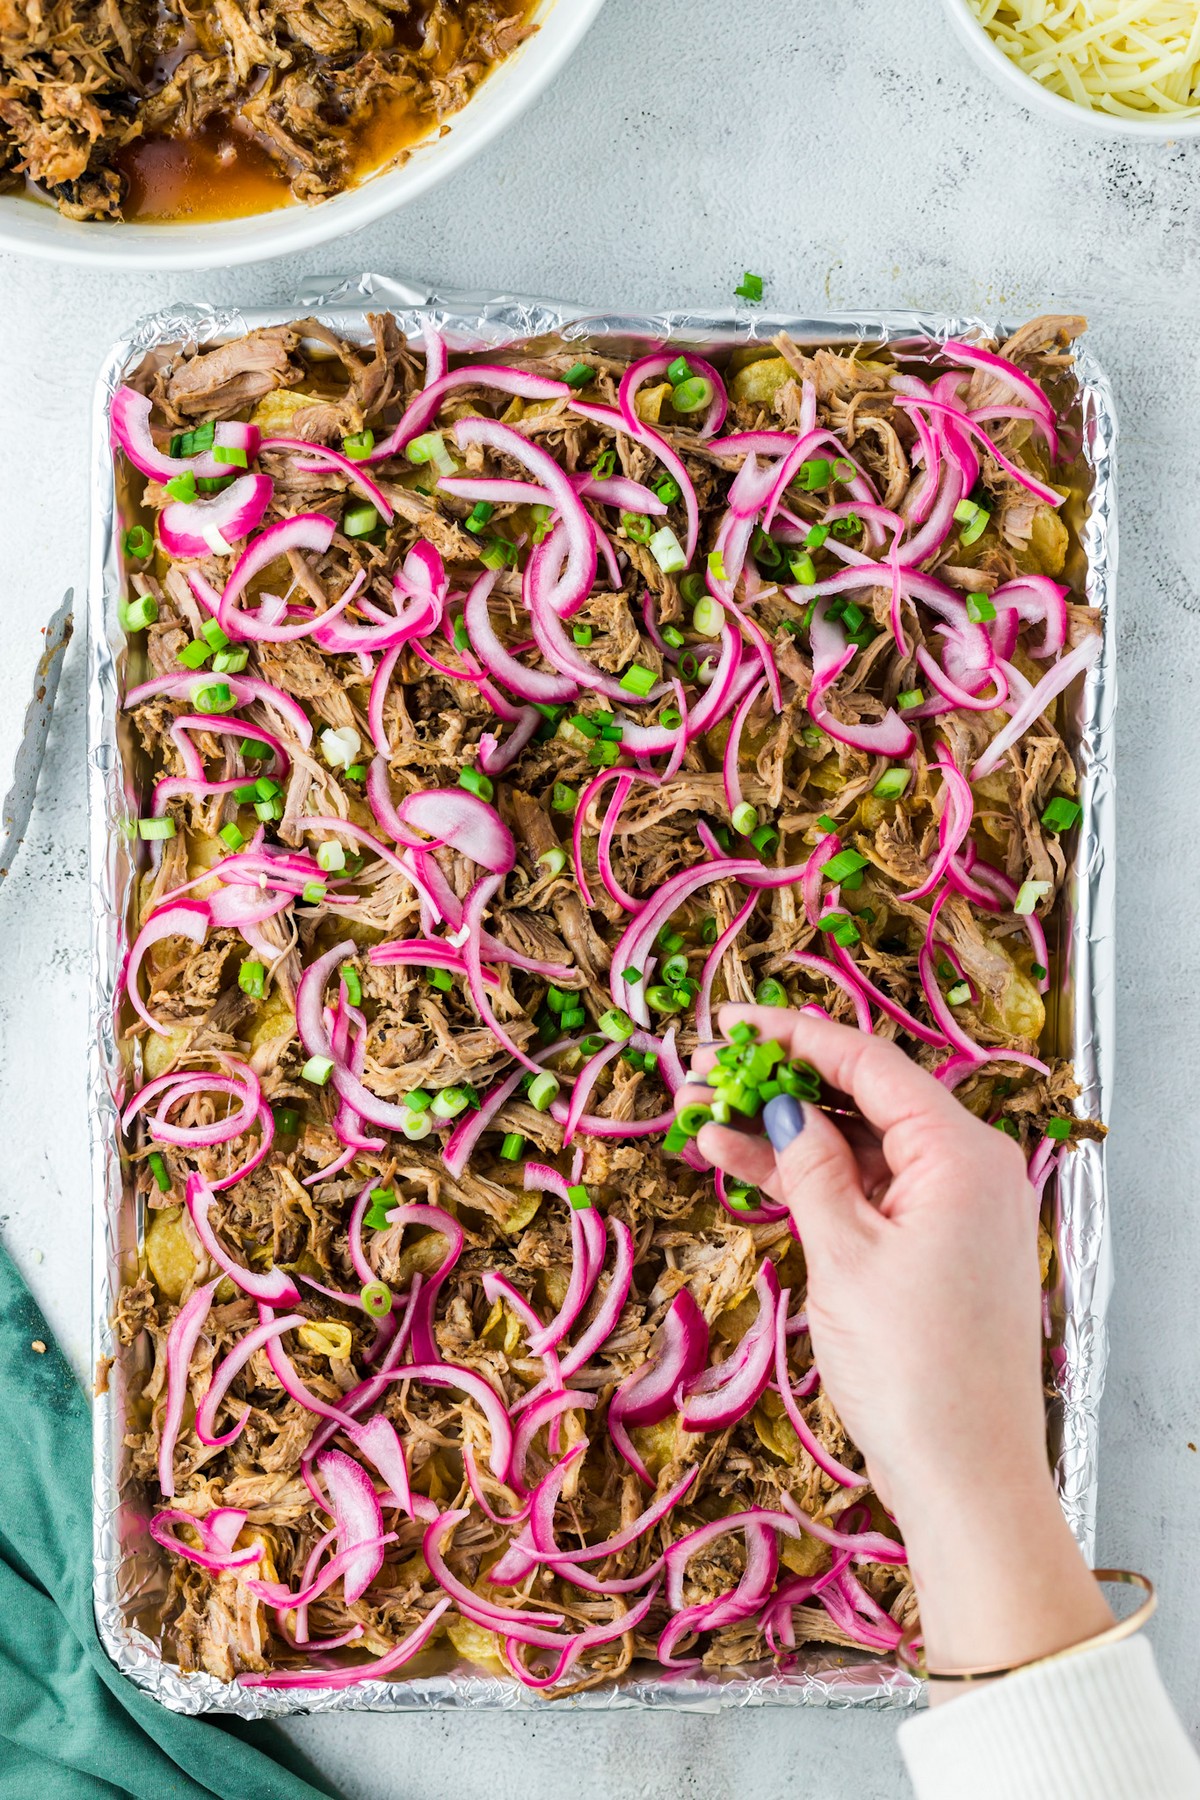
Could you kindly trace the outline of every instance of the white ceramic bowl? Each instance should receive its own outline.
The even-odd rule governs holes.
[[[137,269],[178,270],[231,266],[308,249],[370,224],[423,193],[466,163],[519,116],[573,54],[605,0],[542,0],[533,13],[540,28],[495,69],[464,108],[447,120],[449,132],[416,145],[401,167],[381,170],[357,187],[312,206],[296,205],[232,220],[197,223],[85,223],[66,219],[51,205],[17,195],[0,194],[0,249],[69,263]]]
[[[1165,141],[1200,137],[1200,117],[1177,120],[1168,115],[1130,119],[1086,107],[1057,94],[1018,68],[984,29],[968,0],[943,0],[951,28],[976,63],[1018,104],[1047,115],[1070,130],[1124,140]]]

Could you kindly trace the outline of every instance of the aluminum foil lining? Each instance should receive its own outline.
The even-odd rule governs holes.
[[[995,321],[890,313],[789,317],[756,309],[732,315],[678,312],[649,316],[601,313],[540,298],[437,293],[367,273],[355,280],[310,282],[287,307],[244,311],[181,303],[141,319],[105,360],[94,398],[88,713],[92,944],[90,1106],[94,1198],[93,1329],[96,1364],[112,1371],[94,1412],[94,1596],[100,1638],[118,1668],[170,1709],[184,1713],[223,1712],[249,1718],[305,1712],[467,1708],[533,1711],[547,1702],[516,1683],[465,1666],[433,1678],[366,1682],[350,1689],[291,1692],[227,1685],[205,1673],[183,1675],[165,1660],[154,1634],[155,1609],[164,1592],[163,1554],[146,1537],[146,1499],[123,1467],[127,1384],[139,1351],[118,1346],[110,1322],[122,1274],[135,1275],[143,1221],[121,1158],[118,1106],[126,1076],[116,1042],[115,999],[134,872],[127,821],[140,814],[136,761],[117,706],[122,654],[115,481],[107,416],[112,394],[134,368],[184,342],[211,344],[260,326],[312,315],[348,338],[367,338],[366,312],[391,309],[409,337],[433,323],[456,351],[502,350],[518,341],[556,336],[582,348],[596,339],[621,352],[668,340],[695,348],[765,342],[782,327],[803,345],[1007,334]],[[1084,533],[1088,599],[1105,618],[1103,653],[1086,681],[1073,724],[1084,806],[1075,865],[1064,900],[1063,977],[1049,1025],[1056,1052],[1072,1057],[1081,1086],[1079,1113],[1106,1121],[1112,1092],[1114,989],[1114,589],[1117,544],[1114,454],[1116,429],[1110,386],[1083,339],[1076,363],[1085,454],[1095,479]],[[1050,1299],[1051,1444],[1063,1508],[1084,1553],[1092,1553],[1097,1489],[1098,1408],[1106,1365],[1106,1313],[1111,1283],[1103,1143],[1085,1142],[1067,1156],[1052,1201],[1056,1280]],[[815,1647],[784,1672],[762,1667],[680,1676],[636,1666],[621,1681],[554,1703],[587,1710],[648,1707],[703,1711],[770,1704],[906,1707],[920,1701],[922,1686],[907,1672],[862,1652]]]

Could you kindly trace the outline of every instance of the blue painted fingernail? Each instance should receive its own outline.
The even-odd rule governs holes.
[[[787,1094],[776,1095],[769,1101],[763,1111],[763,1121],[769,1139],[776,1152],[782,1152],[804,1128],[805,1120],[802,1106],[796,1098]]]

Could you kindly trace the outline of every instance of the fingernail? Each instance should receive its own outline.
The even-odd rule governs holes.
[[[776,1152],[782,1152],[804,1128],[805,1121],[803,1109],[799,1101],[791,1095],[782,1094],[770,1099],[763,1111],[763,1121],[769,1139]]]

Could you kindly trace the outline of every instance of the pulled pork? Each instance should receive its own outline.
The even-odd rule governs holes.
[[[155,942],[142,963],[142,994],[158,1030],[128,1014],[129,1055],[142,1078],[248,1065],[276,1122],[268,1153],[240,1178],[259,1128],[226,1145],[186,1150],[135,1124],[129,1144],[148,1218],[141,1271],[120,1300],[120,1335],[144,1372],[128,1446],[133,1471],[156,1500],[170,1333],[189,1299],[218,1275],[184,1203],[189,1176],[213,1190],[209,1224],[237,1265],[292,1275],[306,1323],[286,1334],[291,1368],[314,1407],[338,1409],[387,1345],[359,1302],[363,1259],[398,1300],[439,1277],[458,1229],[464,1244],[437,1289],[431,1328],[439,1357],[484,1378],[511,1408],[544,1375],[517,1307],[549,1319],[563,1303],[574,1251],[569,1209],[522,1179],[522,1157],[551,1162],[633,1237],[634,1283],[610,1334],[570,1383],[581,1396],[552,1452],[541,1434],[531,1448],[530,1481],[578,1444],[555,1520],[561,1545],[597,1543],[638,1516],[647,1494],[604,1428],[616,1386],[642,1365],[674,1297],[686,1286],[711,1329],[714,1361],[732,1353],[755,1315],[754,1279],[766,1259],[802,1305],[804,1254],[782,1221],[720,1204],[711,1175],[633,1131],[670,1108],[662,1055],[628,1047],[602,1066],[587,1103],[592,1124],[564,1151],[564,1121],[518,1084],[454,1174],[438,1137],[366,1125],[348,1159],[344,1109],[299,1036],[295,995],[304,970],[326,949],[348,945],[339,1004],[359,1017],[362,1081],[378,1102],[457,1089],[473,1102],[520,1069],[511,1054],[574,1039],[542,1064],[569,1083],[612,1004],[613,949],[634,905],[732,840],[721,768],[727,726],[689,745],[673,778],[580,795],[607,760],[600,713],[550,707],[495,781],[494,805],[515,839],[516,863],[486,910],[489,953],[488,1018],[463,974],[373,956],[382,943],[429,938],[481,874],[450,842],[427,851],[423,886],[396,856],[366,771],[373,750],[393,805],[421,790],[479,788],[485,741],[523,728],[499,720],[450,612],[442,631],[401,648],[373,706],[371,657],[319,650],[312,637],[237,645],[232,666],[198,597],[226,585],[234,554],[172,561],[158,541],[130,578],[154,607],[143,639],[149,672],[192,679],[185,691],[137,690],[127,702],[151,779],[173,781],[161,809],[175,828],[140,879],[135,927],[173,894],[220,891],[222,858],[261,828],[264,855],[332,848],[326,877],[262,923]],[[778,584],[780,557],[798,554],[834,496],[801,483],[787,494],[788,530],[756,544],[744,587],[781,675],[781,711],[764,687],[744,718],[739,762],[743,800],[773,825],[750,853],[782,868],[804,862],[831,833],[858,858],[840,886],[850,962],[892,1005],[873,1008],[873,1025],[930,1069],[948,1062],[921,970],[932,899],[913,898],[937,852],[945,792],[935,758],[947,749],[965,769],[1006,721],[1002,711],[947,711],[921,726],[902,793],[879,781],[888,763],[829,737],[807,712],[813,655],[803,586]],[[255,464],[273,483],[264,523],[319,512],[335,526],[326,551],[294,551],[256,576],[252,593],[282,596],[295,623],[359,584],[345,622],[364,628],[391,614],[393,578],[418,539],[439,550],[453,608],[487,562],[495,632],[528,658],[520,568],[545,516],[511,500],[481,510],[440,490],[432,468],[394,453],[369,466],[395,517],[367,519],[350,474],[268,441]],[[273,436],[333,447],[365,430],[381,441],[423,385],[423,357],[381,316],[364,347],[307,320],[176,354],[144,376],[159,436],[238,418]],[[960,1072],[959,1099],[1032,1147],[1077,1091],[1069,1064],[1054,1055],[1034,934],[995,894],[972,903],[967,882],[938,914],[938,977],[981,1055]],[[300,1589],[326,1529],[305,1455],[319,1420],[261,1349],[238,1371],[218,1412],[220,1443],[201,1441],[190,1404],[173,1451],[174,1507],[200,1521],[221,1506],[245,1510],[241,1542],[261,1551],[249,1575]],[[686,1500],[630,1548],[592,1568],[604,1580],[638,1575],[684,1532],[718,1516],[790,1503],[829,1524],[870,1492],[862,1462],[819,1383],[801,1404],[810,1433],[862,1482],[845,1488],[809,1454],[773,1390],[727,1431],[690,1435],[676,1414],[633,1435],[660,1493],[694,1468]],[[910,414],[894,406],[892,356],[803,349],[786,338],[730,365],[731,429],[793,430],[809,405],[903,518],[924,481]],[[445,1552],[457,1577],[493,1603],[515,1597],[487,1581],[520,1500],[488,1471],[486,1417],[462,1390],[396,1379],[373,1402],[400,1433],[415,1494],[438,1510],[465,1509]],[[645,521],[587,498],[597,531],[612,534],[619,584],[598,584],[570,624],[597,668],[667,670],[697,706],[710,642],[691,627],[692,591],[645,552]],[[1000,883],[1036,879],[1052,946],[1067,862],[1042,813],[1077,784],[1060,701],[976,785],[971,850]],[[223,1678],[304,1662],[292,1612],[269,1607],[237,1571],[214,1573],[176,1557],[162,1630],[172,1657]],[[713,1002],[773,994],[853,1023],[854,1009],[795,881],[762,894],[716,967]],[[481,385],[451,395],[439,455],[456,416],[497,413],[576,477],[597,469],[657,485],[678,541],[688,534],[678,488],[610,412],[588,420],[564,398],[524,402]],[[384,1654],[422,1622],[440,1593],[422,1554],[423,1524],[384,1495],[390,1541],[379,1574],[356,1600],[332,1583],[307,1610],[312,1640],[358,1634],[347,1658]],[[907,605],[903,652],[888,629],[889,591],[857,589],[856,651],[836,686],[841,719],[874,721],[920,683],[917,646],[938,647],[935,616]],[[700,1041],[694,987],[746,894],[725,875],[676,909],[669,955],[687,962],[658,1022],[686,1058]],[[994,529],[938,555],[934,571],[948,589],[985,596],[1058,549],[1036,518],[1019,542]],[[638,403],[683,459],[700,501],[698,561],[713,547],[735,463],[652,389]],[[217,1288],[186,1377],[192,1403],[257,1320],[253,1302],[226,1279]],[[671,1614],[662,1593],[636,1629],[585,1652],[557,1693],[613,1679],[654,1647]],[[566,1632],[613,1618],[613,1603],[537,1565],[515,1601],[561,1613]],[[502,1640],[453,1610],[420,1666],[510,1667]],[[1061,346],[1075,322],[1050,322],[1022,336],[1022,366],[1044,382],[1071,430],[1073,390]],[[728,1593],[743,1571],[740,1540],[731,1534],[693,1559],[683,1590],[689,1606]],[[772,1649],[753,1620],[702,1634],[696,1652],[711,1670],[762,1662]],[[872,1605],[900,1626],[912,1617],[912,1590],[904,1564],[863,1562],[858,1573]],[[229,707],[280,744],[289,773],[264,785],[254,743],[220,726]],[[792,1613],[797,1643],[854,1643],[815,1599]],[[126,526],[155,526],[165,490],[125,470]],[[1020,417],[996,429],[1007,457],[1046,476],[1040,446]],[[171,1115],[177,1126],[212,1124],[234,1103],[190,1088]],[[781,1577],[829,1567],[825,1544],[784,1536]],[[623,365],[594,346],[588,399],[614,407]],[[514,365],[560,376],[579,356],[577,345],[511,351]],[[985,455],[976,497],[998,519],[1012,476]],[[370,1190],[380,1205],[443,1209],[353,1227],[356,1200]],[[237,673],[269,683],[312,724],[311,739],[265,690],[238,690]],[[460,458],[472,476],[525,474],[478,448]],[[1023,627],[1011,661],[1030,683],[1040,676]],[[818,530],[808,541],[818,578],[839,567]],[[613,818],[611,880],[599,873],[601,823]],[[1068,456],[1054,476],[1083,494],[1087,470]],[[809,1339],[792,1338],[793,1380],[811,1370]],[[486,1273],[503,1276],[516,1300],[484,1293]],[[1075,640],[1097,627],[1086,607],[1073,608]],[[861,519],[837,540],[859,555]],[[660,718],[675,689],[639,713]]]

